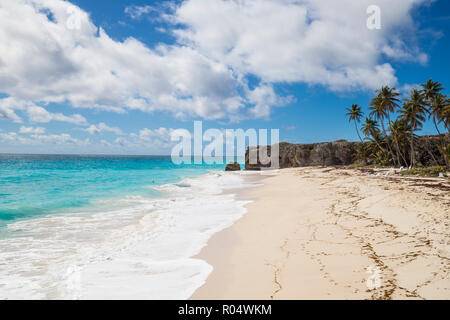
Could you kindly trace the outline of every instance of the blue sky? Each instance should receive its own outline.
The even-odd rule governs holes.
[[[0,0],[0,16],[10,18],[1,20],[0,49],[0,152],[25,153],[96,153],[167,154],[170,150],[170,131],[180,128],[192,130],[194,120],[204,120],[204,128],[280,128],[282,141],[306,143],[343,139],[358,140],[354,128],[345,118],[345,108],[357,102],[366,110],[375,88],[385,84],[393,85],[406,94],[410,88],[432,78],[450,87],[450,62],[447,57],[450,50],[450,2],[442,0],[354,1],[344,0],[338,5],[331,0],[297,2],[292,0],[273,2],[262,0],[240,2],[217,0],[156,1],[52,0],[14,1]],[[368,30],[365,24],[368,15],[365,10],[370,3],[381,7],[381,30]],[[426,124],[421,134],[435,134],[434,126]]]

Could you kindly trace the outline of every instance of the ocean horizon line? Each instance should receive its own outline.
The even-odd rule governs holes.
[[[106,156],[127,157],[150,157],[169,158],[172,156],[170,155],[159,155],[139,154],[106,154],[108,153],[102,154],[97,154],[85,153],[87,154],[79,153],[4,153],[0,152],[0,156]]]

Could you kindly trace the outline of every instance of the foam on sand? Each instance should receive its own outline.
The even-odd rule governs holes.
[[[191,258],[200,252],[212,235],[230,226],[247,212],[244,206],[249,202],[236,200],[234,194],[222,194],[223,190],[248,187],[240,173],[212,172],[197,178],[185,179],[180,182],[157,187],[165,195],[161,198],[148,198],[136,196],[99,202],[95,210],[91,209],[81,213],[60,215],[18,222],[8,226],[8,237],[0,239],[0,299],[187,299],[205,282],[212,269],[205,261]]]

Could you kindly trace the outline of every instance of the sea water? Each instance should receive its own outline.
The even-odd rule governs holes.
[[[231,225],[246,212],[245,205],[249,202],[236,200],[233,194],[223,194],[223,190],[248,187],[241,174],[223,172],[224,165],[174,165],[169,157],[120,156],[0,155],[0,299],[186,299],[205,282],[212,269],[206,262],[192,257],[198,253],[213,234]]]

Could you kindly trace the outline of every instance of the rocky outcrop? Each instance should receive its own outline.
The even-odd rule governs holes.
[[[279,164],[281,169],[286,168],[316,166],[343,166],[353,164],[357,162],[357,149],[361,142],[348,142],[344,140],[334,142],[309,144],[298,144],[280,143],[279,148]],[[416,146],[416,157],[417,165],[428,166],[445,165],[445,162],[438,148],[441,145],[449,145],[450,141],[449,134],[438,136],[423,136],[417,139]],[[271,151],[271,147],[251,147],[247,149],[245,166],[246,170],[258,170],[272,166],[270,164],[266,165],[249,163],[249,155],[250,149],[255,149],[259,152],[260,148],[267,148],[267,152],[270,157]]]
[[[438,135],[430,136],[421,136],[416,143],[415,150],[415,157],[418,165],[423,166],[443,166],[446,164],[441,152],[439,149],[443,146],[450,146],[450,134],[444,134],[439,136]]]
[[[296,144],[282,143],[279,145],[280,153],[279,162],[280,168],[316,166],[349,165],[355,161],[357,143],[342,141],[336,141],[338,142],[309,144]],[[259,170],[265,167],[270,167],[270,164],[265,166],[261,165],[260,163],[254,164],[249,163],[249,148],[246,154],[246,170]],[[268,147],[268,154],[271,155],[271,147]],[[259,152],[260,147],[253,147],[258,149]]]
[[[241,169],[240,164],[236,162],[235,163],[231,163],[227,165],[225,171],[240,171]]]

